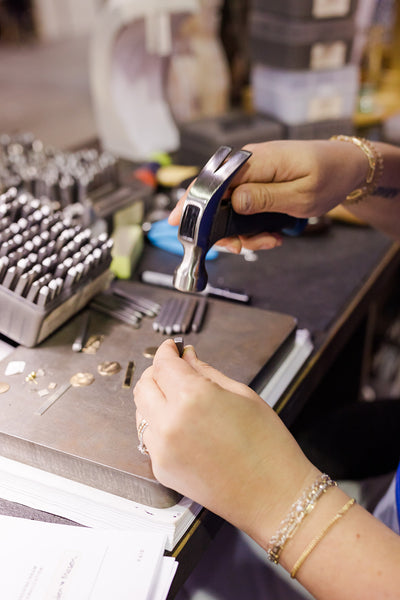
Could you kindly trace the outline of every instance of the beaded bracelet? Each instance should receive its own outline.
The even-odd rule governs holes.
[[[275,564],[279,563],[281,553],[285,545],[288,541],[295,533],[304,519],[313,509],[317,501],[321,496],[329,487],[338,485],[326,474],[322,474],[317,479],[310,487],[305,490],[301,496],[291,507],[288,514],[282,521],[277,532],[271,538],[266,550],[268,559]]]
[[[369,168],[365,183],[362,187],[356,189],[346,196],[346,204],[352,204],[357,203],[374,192],[383,174],[383,157],[379,150],[368,140],[352,136],[340,135],[335,135],[330,138],[330,140],[343,141],[352,143],[362,150],[368,161]]]
[[[323,538],[337,521],[342,518],[345,513],[355,504],[355,498],[351,498],[336,514],[328,523],[325,527],[308,545],[294,565],[290,574],[291,578],[295,578],[297,573],[299,569],[314,549]]]

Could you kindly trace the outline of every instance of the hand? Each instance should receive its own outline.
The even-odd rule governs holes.
[[[250,214],[262,212],[280,212],[303,218],[322,215],[344,200],[348,193],[362,184],[365,180],[369,164],[362,152],[354,145],[336,141],[296,141],[284,140],[248,145],[244,147],[253,154],[234,179],[231,186],[232,192],[231,200],[234,210],[242,214]],[[218,242],[234,252],[239,252],[242,246],[253,250],[268,249],[281,244],[280,236],[268,234],[260,234],[256,236],[241,236]],[[179,223],[185,195],[172,212],[169,219],[170,224],[175,225]]]
[[[172,340],[167,340],[158,349],[152,366],[145,371],[134,389],[134,397],[137,408],[137,424],[144,418],[149,424],[144,433],[144,442],[149,452],[155,477],[162,483],[195,500],[246,531],[256,539],[260,534],[260,521],[272,529],[267,533],[272,534],[282,517],[304,487],[314,480],[318,471],[308,462],[295,441],[275,412],[250,388],[229,378],[198,359],[192,346],[187,346],[181,359]]]

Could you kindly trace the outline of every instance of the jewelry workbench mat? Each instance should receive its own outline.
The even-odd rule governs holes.
[[[8,390],[0,395],[0,455],[129,499],[148,505],[161,508],[175,504],[179,498],[175,492],[164,487],[154,479],[149,458],[139,453],[132,388],[146,367],[151,365],[152,358],[146,357],[146,349],[159,345],[167,336],[153,330],[151,318],[145,317],[138,330],[91,309],[88,335],[102,335],[103,339],[96,353],[72,352],[72,345],[79,331],[82,316],[80,313],[36,348],[17,347],[14,352],[0,363],[0,380]],[[208,298],[208,306],[201,332],[185,335],[185,343],[194,345],[199,357],[231,377],[247,384],[264,383],[272,372],[277,357],[289,350],[295,336],[296,321],[292,316]],[[90,373],[95,377],[92,384],[82,387],[69,387],[62,396],[41,415],[39,410],[49,396],[42,397],[39,391],[56,382],[58,388],[69,383],[71,377],[78,372]],[[155,288],[134,282],[123,282],[129,291],[156,301],[161,304],[170,297],[183,296],[179,292]],[[122,367],[118,373],[106,376],[99,374],[98,366],[105,361],[117,361]],[[26,365],[22,374],[5,375],[6,369],[11,361],[23,361]],[[128,389],[123,387],[128,361],[134,361],[135,369],[132,384]],[[33,372],[37,375],[32,378],[28,376]]]

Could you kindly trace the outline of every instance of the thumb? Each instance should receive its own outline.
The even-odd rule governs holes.
[[[232,205],[235,211],[241,214],[251,214],[265,212],[276,212],[285,213],[297,217],[305,217],[309,216],[307,208],[304,204],[305,197],[299,188],[299,181],[295,182],[254,183],[243,183],[236,187],[233,191],[231,199]]]

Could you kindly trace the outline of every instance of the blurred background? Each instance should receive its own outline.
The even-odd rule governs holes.
[[[325,4],[345,7],[340,15],[313,14],[308,7],[315,3],[300,0],[295,11],[296,3],[255,0],[152,1],[145,4],[132,0],[0,0],[0,132],[12,133],[29,130],[49,144],[64,148],[81,144],[100,136],[107,146],[106,106],[100,109],[106,89],[124,90],[127,107],[116,98],[112,110],[119,112],[124,126],[131,127],[126,113],[137,114],[151,136],[152,124],[149,113],[158,114],[160,103],[144,110],[143,99],[135,85],[140,63],[148,74],[159,67],[148,58],[155,54],[162,59],[162,99],[173,119],[173,124],[167,122],[165,135],[171,138],[174,129],[175,148],[186,133],[186,125],[201,118],[225,115],[232,109],[264,115],[284,128],[278,130],[272,124],[271,137],[323,137],[336,132],[346,133],[353,127],[370,137],[400,138],[396,120],[385,123],[400,111],[400,49],[399,2],[394,0],[353,0]],[[118,43],[121,66],[129,55],[136,66],[121,84],[117,61]],[[302,54],[313,38],[314,64]],[[141,20],[145,23],[145,48],[139,46]],[[299,115],[299,99],[307,94],[306,109]],[[319,36],[331,43],[318,46]],[[289,52],[295,50],[297,57],[295,64]],[[326,36],[327,20],[333,35]],[[160,139],[160,150],[170,149]],[[276,37],[283,23],[279,44]],[[176,138],[176,123],[182,137]],[[150,47],[155,38],[157,47]],[[323,80],[327,73],[330,81]]]

